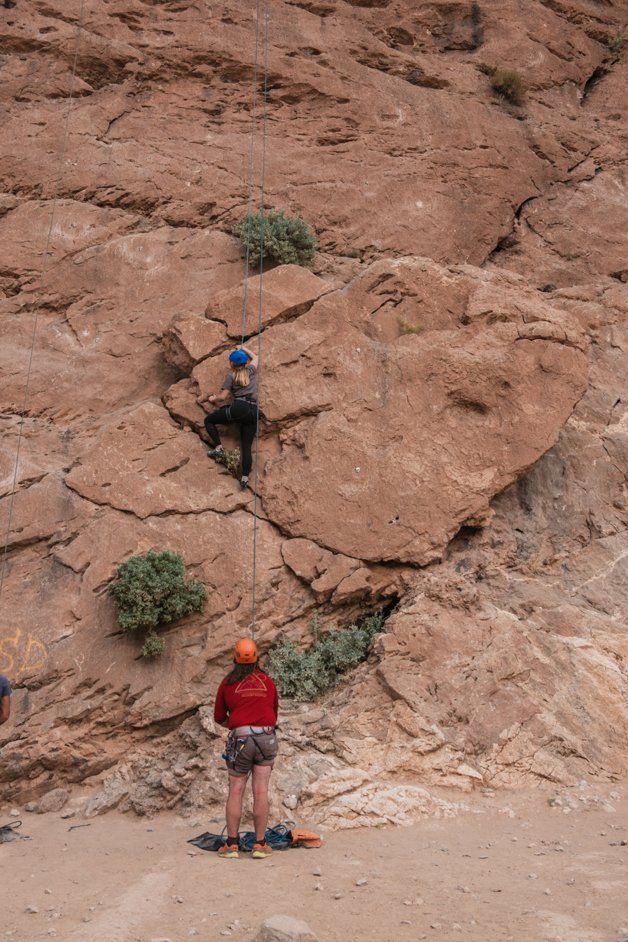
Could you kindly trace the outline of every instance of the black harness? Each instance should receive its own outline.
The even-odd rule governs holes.
[[[225,750],[222,756],[226,763],[235,763],[237,756],[248,740],[252,739],[255,744],[256,748],[262,756],[264,760],[268,760],[274,757],[266,755],[257,737],[274,732],[274,728],[268,726],[268,733],[249,734],[245,736],[237,736],[236,731],[232,729],[228,734],[225,745]]]

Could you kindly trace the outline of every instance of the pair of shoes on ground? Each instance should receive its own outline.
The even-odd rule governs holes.
[[[253,847],[251,855],[253,859],[262,859],[271,855],[273,851],[271,847],[264,842],[256,842]],[[219,857],[228,858],[239,858],[239,848],[237,844],[224,844],[218,851]]]

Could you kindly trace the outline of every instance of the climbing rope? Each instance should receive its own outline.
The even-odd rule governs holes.
[[[41,296],[45,278],[49,270],[50,246],[67,150],[69,135],[69,120],[74,100],[74,84],[83,30],[84,0],[81,0],[77,25],[72,70],[68,88],[67,105],[64,121],[64,132],[59,161],[59,170],[53,192],[51,217],[47,233],[39,284],[39,295]],[[9,505],[6,530],[2,558],[0,565],[0,598],[3,590],[11,528],[13,517],[22,441],[29,398],[34,353],[39,317],[39,309],[35,306],[23,401],[21,409],[15,460],[12,477],[11,489],[9,493]]]
[[[261,343],[263,312],[263,268],[265,221],[264,209],[267,135],[268,60],[268,51],[269,47],[268,36],[269,15],[265,11],[265,25],[264,38],[265,42],[262,129],[262,145],[260,187],[260,266],[258,296],[258,323],[257,342],[258,376],[261,376]],[[256,588],[257,534],[257,509],[259,470],[260,411],[259,400],[260,381],[258,388],[258,397],[256,409],[255,462],[253,509],[253,550],[252,573],[252,602],[251,631],[253,640],[255,640]]]
[[[252,97],[250,142],[247,169],[247,200],[246,221],[252,220],[253,196],[254,189],[253,180],[255,149],[257,130],[257,96],[259,49],[261,0],[257,0],[256,11],[255,40],[254,63],[252,83]],[[246,238],[245,255],[245,275],[241,319],[241,343],[245,342],[248,299],[248,289],[250,254],[250,238]]]
[[[263,260],[265,217],[264,211],[267,135],[268,66],[269,58],[269,15],[267,9],[267,0],[257,0],[256,13],[255,54],[253,90],[251,140],[249,155],[248,182],[249,194],[248,198],[247,219],[252,220],[253,190],[253,170],[257,117],[257,85],[260,36],[260,24],[263,15],[263,43],[264,51],[263,72],[261,156],[259,191],[260,209],[260,247],[258,302],[257,346],[258,398],[256,407],[255,454],[255,471],[253,491],[252,577],[251,606],[251,637],[255,641],[256,615],[256,586],[258,498],[260,417],[259,394],[261,390],[261,349],[263,286]],[[245,282],[243,298],[241,334],[243,343],[246,335],[250,248],[251,238],[246,241],[245,273]]]

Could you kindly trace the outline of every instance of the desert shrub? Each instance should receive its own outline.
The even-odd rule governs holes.
[[[234,234],[239,236],[248,254],[250,265],[258,265],[263,256],[264,261],[269,260],[282,264],[295,264],[307,266],[314,256],[316,249],[316,240],[312,231],[302,218],[286,216],[282,211],[270,211],[266,213],[261,212],[246,215],[234,229]]]
[[[317,623],[314,635],[317,640],[307,651],[300,651],[293,642],[280,637],[269,653],[268,671],[275,681],[280,695],[300,701],[311,701],[330,690],[338,681],[342,675],[366,659],[373,636],[383,630],[383,615],[379,613],[368,617],[361,623],[344,629],[333,629],[320,637]]]
[[[621,51],[626,41],[626,37],[624,33],[619,33],[614,36],[607,39],[607,45],[610,51],[614,55],[618,55]]]
[[[505,99],[516,105],[520,105],[524,102],[527,89],[524,79],[516,72],[512,70],[496,68],[485,63],[480,63],[477,67],[481,72],[489,77],[491,86],[495,92]]]
[[[523,78],[516,72],[512,70],[502,69],[494,69],[490,75],[490,84],[494,91],[503,98],[516,105],[521,105],[524,101],[527,88]]]
[[[422,332],[424,328],[420,325],[417,325],[408,320],[404,318],[400,318],[399,322],[399,326],[400,334],[403,335],[418,334]]]
[[[149,631],[144,641],[141,651],[141,656],[148,658],[156,657],[162,654],[165,649],[165,640],[154,631]]]
[[[318,662],[311,652],[300,652],[291,640],[280,637],[269,653],[268,671],[275,681],[280,695],[297,700],[306,701],[313,700],[323,692],[322,679],[318,672]]]
[[[240,450],[237,448],[232,450],[224,450],[215,456],[215,460],[222,465],[232,474],[237,477],[239,476],[240,461],[241,459]]]
[[[201,611],[207,599],[207,594],[203,585],[196,580],[186,580],[184,561],[180,555],[171,551],[158,552],[151,550],[145,554],[132,556],[119,566],[115,578],[107,589],[116,601],[118,623],[125,631],[148,630],[145,644],[148,654],[142,649],[143,656],[154,656],[164,650],[157,651],[156,641],[163,641],[152,630],[158,626],[170,623],[192,612]]]

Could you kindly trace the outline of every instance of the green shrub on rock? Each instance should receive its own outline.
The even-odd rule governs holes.
[[[145,554],[132,556],[119,566],[114,581],[108,586],[108,591],[116,599],[118,624],[126,631],[149,630],[142,652],[144,656],[155,656],[163,651],[165,644],[153,631],[157,626],[171,623],[193,612],[201,611],[207,599],[206,589],[197,579],[186,580],[184,561],[180,555],[171,551],[158,552],[151,550]]]
[[[165,649],[165,640],[154,631],[149,631],[146,637],[141,650],[141,656],[148,658],[157,657],[163,653]]]
[[[249,213],[233,230],[235,235],[239,236],[245,249],[248,253],[249,263],[254,266],[259,264],[261,259],[268,260],[282,264],[294,264],[307,266],[316,253],[316,240],[313,232],[302,218],[286,216],[282,211],[271,211],[267,212]]]
[[[300,701],[311,701],[324,694],[336,684],[342,675],[366,659],[373,637],[383,630],[383,615],[379,613],[368,617],[359,625],[352,625],[345,629],[334,629],[323,635],[306,651],[300,652],[292,641],[281,637],[269,652],[268,671],[275,681],[280,695]]]
[[[525,81],[516,71],[508,69],[501,69],[481,63],[478,67],[481,72],[489,77],[492,89],[501,97],[513,104],[518,105],[522,105],[526,97],[527,87]]]
[[[240,450],[237,448],[232,450],[225,449],[219,454],[215,456],[216,462],[222,464],[234,477],[239,477],[239,472],[241,460]]]
[[[293,642],[284,638],[279,638],[269,654],[268,671],[275,681],[280,695],[297,700],[308,701],[316,699],[323,691],[318,661],[310,652],[300,652]]]
[[[627,40],[626,34],[621,32],[607,39],[607,46],[613,55],[619,55]]]

